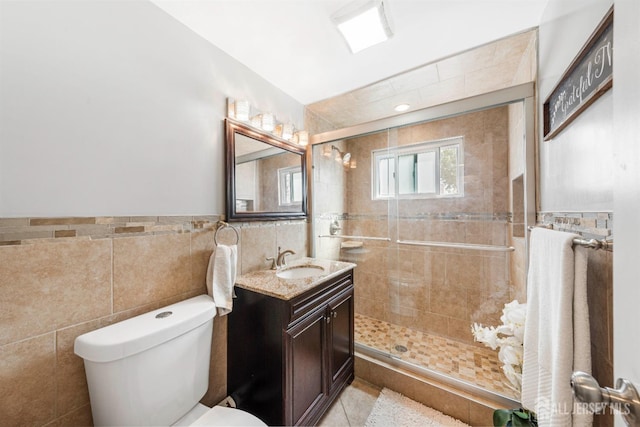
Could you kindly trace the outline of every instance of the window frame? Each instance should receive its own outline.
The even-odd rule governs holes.
[[[295,189],[293,185],[294,180],[293,177],[296,173],[301,175],[301,179],[300,181],[302,187],[302,171],[301,166],[291,166],[277,169],[278,177],[278,207],[287,207],[292,206],[301,205],[304,198],[301,188],[301,198],[298,202],[294,199],[295,193]],[[285,189],[284,187],[286,176],[289,176],[290,182],[291,183],[290,190],[290,202],[283,202],[283,196]]]
[[[375,150],[371,151],[371,194],[372,200],[419,199],[428,199],[455,198],[464,197],[464,135],[428,141],[424,141],[412,144]],[[399,170],[399,158],[404,155],[415,155],[434,152],[436,156],[435,163],[435,185],[436,191],[429,193],[411,193],[399,194],[400,187],[399,180],[397,175]],[[441,194],[441,149],[453,146],[457,146],[457,174],[458,192],[454,194]],[[393,193],[388,195],[380,195],[380,182],[379,161],[383,159],[394,159]]]

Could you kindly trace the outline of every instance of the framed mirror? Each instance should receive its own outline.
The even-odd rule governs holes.
[[[226,118],[226,138],[227,220],[234,221],[267,220],[305,218],[307,214],[307,186],[305,153],[306,148],[294,144],[240,122]]]

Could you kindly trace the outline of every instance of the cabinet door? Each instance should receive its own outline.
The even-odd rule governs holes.
[[[327,394],[326,373],[326,363],[324,350],[326,339],[326,318],[324,307],[307,316],[299,323],[285,331],[286,361],[285,421],[285,425],[297,425],[307,417],[323,400]]]
[[[335,382],[345,369],[348,369],[353,363],[354,347],[353,302],[353,288],[330,302],[328,315],[330,319],[329,349],[331,384]]]

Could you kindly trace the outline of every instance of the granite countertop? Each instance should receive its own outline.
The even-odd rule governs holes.
[[[318,285],[329,279],[356,267],[355,263],[336,261],[314,258],[303,258],[291,261],[286,266],[276,270],[261,270],[248,273],[237,277],[235,286],[278,298],[284,300],[289,300]],[[325,270],[321,274],[316,276],[303,278],[289,279],[281,278],[276,275],[277,272],[291,268],[302,267],[307,265],[320,266]]]

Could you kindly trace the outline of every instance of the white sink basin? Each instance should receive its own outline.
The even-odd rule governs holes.
[[[300,279],[304,278],[315,277],[324,274],[325,269],[321,266],[315,265],[302,265],[296,266],[288,267],[276,273],[277,277],[285,279]]]

